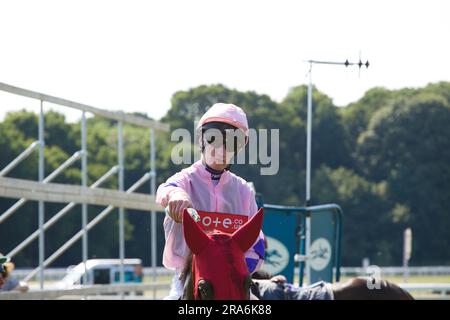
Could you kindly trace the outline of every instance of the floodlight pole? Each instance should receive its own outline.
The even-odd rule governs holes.
[[[309,63],[309,80],[307,102],[307,135],[306,170],[306,195],[305,204],[308,208],[311,204],[311,148],[312,126],[312,70],[313,64],[340,65],[345,65],[345,67],[356,65],[361,69],[362,66],[366,66],[366,70],[369,66],[369,62],[367,59],[366,63],[362,63],[361,59],[359,59],[359,62],[349,62],[348,59],[344,62],[323,61],[313,60],[308,60],[305,62]],[[309,252],[311,237],[311,223],[310,214],[307,210],[306,219],[306,227],[305,225],[306,241],[305,251],[306,259],[305,258],[306,266],[306,276],[308,280],[308,283],[311,283],[310,278],[310,273]]]

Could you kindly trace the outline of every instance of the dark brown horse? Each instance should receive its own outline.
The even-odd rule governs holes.
[[[331,284],[335,301],[336,300],[415,300],[408,292],[397,285],[386,280],[379,280],[379,285],[375,287],[374,279],[367,277],[358,277],[349,280],[341,284],[342,283]],[[372,283],[372,286],[367,284]]]
[[[183,218],[183,229],[186,242],[192,252],[185,265],[181,278],[184,288],[182,299],[196,299],[209,300],[213,299],[224,300],[244,300],[250,298],[250,287],[252,283],[252,279],[247,270],[244,254],[256,240],[262,225],[263,209],[260,209],[248,222],[231,235],[219,232],[205,234],[185,210]],[[334,300],[410,300],[414,299],[409,293],[393,283],[383,280],[376,284],[370,285],[371,278],[358,277],[343,283],[331,284]]]

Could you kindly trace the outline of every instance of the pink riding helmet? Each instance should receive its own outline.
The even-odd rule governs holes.
[[[212,122],[223,122],[229,124],[238,128],[242,130],[246,136],[246,140],[248,140],[249,131],[247,118],[245,112],[241,108],[237,106],[232,104],[220,103],[216,103],[202,116],[197,126],[197,131],[201,130],[202,126],[207,123]]]

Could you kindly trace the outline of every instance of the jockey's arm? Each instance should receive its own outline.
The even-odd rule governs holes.
[[[164,183],[159,186],[157,191],[156,202],[163,207],[169,206],[168,214],[175,222],[180,223],[182,220],[182,215],[183,209],[187,208],[192,207],[192,203],[190,198],[185,189],[185,178],[182,173],[178,173],[171,177]]]

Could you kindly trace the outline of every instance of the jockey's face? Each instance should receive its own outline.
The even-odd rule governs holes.
[[[207,165],[213,169],[221,171],[227,167],[231,159],[235,154],[232,152],[226,152],[224,146],[222,146],[215,148],[211,145],[206,145],[202,156]]]
[[[245,136],[241,130],[235,129],[230,129],[220,130],[216,128],[210,128],[202,131],[202,135],[204,150],[202,156],[207,165],[216,170],[222,170],[226,168],[234,156],[245,144]]]

